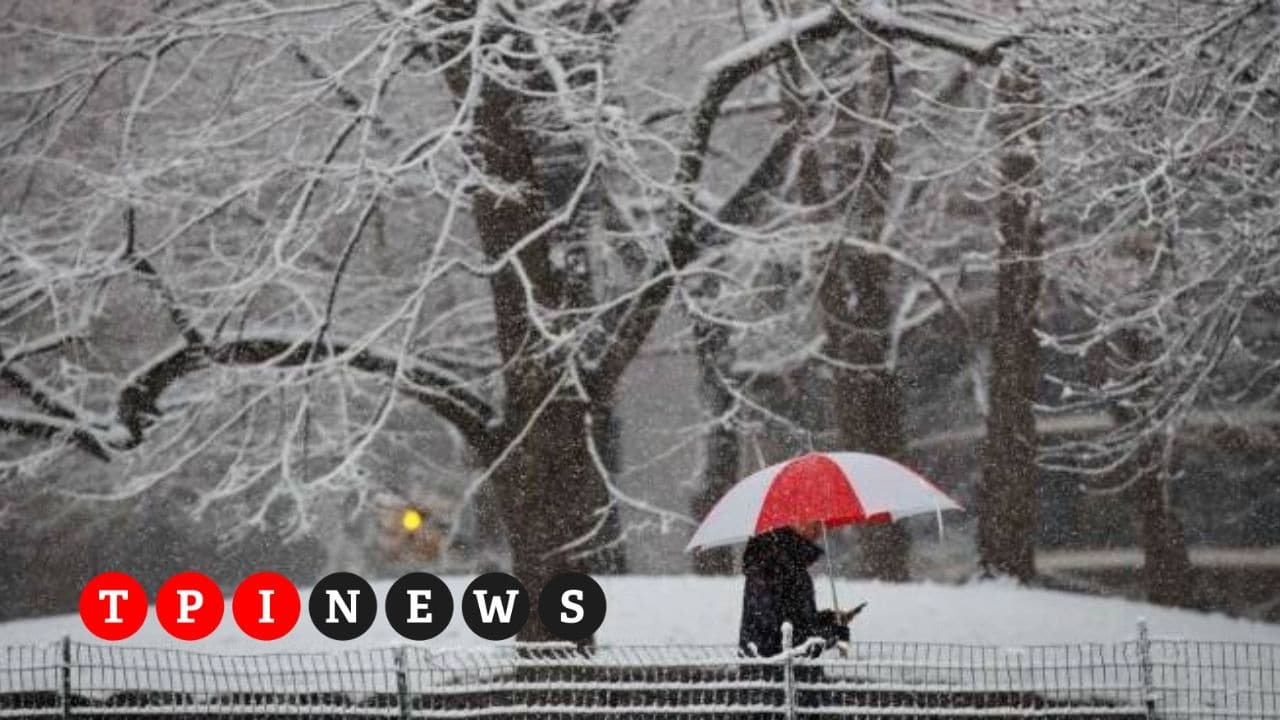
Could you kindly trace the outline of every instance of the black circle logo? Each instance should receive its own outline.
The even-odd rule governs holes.
[[[479,576],[468,585],[461,601],[464,620],[473,633],[482,638],[490,640],[503,640],[514,636],[525,624],[529,615],[529,598],[527,590],[517,578],[504,573],[493,572]]]
[[[348,572],[335,572],[321,579],[313,588],[309,597],[308,610],[313,624],[319,632],[332,639],[345,641],[357,638],[369,629],[376,618],[377,600],[371,587],[363,578]]]
[[[439,578],[429,573],[415,572],[400,577],[390,588],[385,599],[385,614],[390,625],[404,638],[416,641],[424,641],[435,637],[445,630],[451,619],[454,608],[452,596],[446,584]]]
[[[539,595],[538,614],[544,626],[555,636],[565,640],[574,641],[584,640],[598,630],[605,618],[607,606],[605,595],[599,584],[591,577],[582,573],[569,572],[559,574],[546,584]]]

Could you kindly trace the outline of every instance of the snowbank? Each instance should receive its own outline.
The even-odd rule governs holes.
[[[1280,643],[1280,625],[1234,619],[1222,615],[1164,608],[1124,600],[1022,588],[1006,582],[990,582],[957,586],[922,583],[896,584],[842,580],[837,587],[844,605],[867,599],[868,607],[854,626],[855,639],[1001,645],[1022,645],[1122,641],[1135,638],[1137,618],[1146,617],[1154,637]],[[610,644],[735,644],[740,611],[741,579],[686,576],[623,576],[599,578],[608,598],[608,613],[598,639]],[[275,642],[260,642],[246,637],[236,628],[229,606],[218,631],[204,640],[188,643],[169,638],[150,613],[145,627],[120,645],[187,648],[216,653],[251,653],[347,649],[403,643],[381,614],[370,631],[349,644],[326,639],[314,630],[306,614],[307,589],[303,589],[303,616],[289,636]],[[82,626],[77,615],[71,614],[0,623],[0,645],[45,643],[69,634],[74,640],[97,641]],[[489,645],[471,633],[457,611],[444,634],[428,643],[438,648]],[[456,601],[471,577],[445,577]],[[819,606],[830,605],[829,588],[824,578],[817,578]],[[391,581],[373,583],[381,601]]]

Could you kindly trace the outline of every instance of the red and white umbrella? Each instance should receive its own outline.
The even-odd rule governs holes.
[[[743,542],[755,535],[792,524],[820,521],[826,529],[852,524],[871,524],[892,522],[908,516],[962,509],[960,505],[915,471],[897,462],[878,455],[854,452],[813,453],[763,469],[738,482],[713,507],[695,533],[686,550],[702,549]]]

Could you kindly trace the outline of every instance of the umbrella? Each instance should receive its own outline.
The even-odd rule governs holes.
[[[709,512],[688,544],[687,551],[741,543],[756,535],[793,524],[820,521],[826,529],[845,525],[888,523],[913,515],[962,509],[960,505],[915,471],[893,460],[877,455],[854,452],[809,453],[809,454],[762,469],[734,485]]]
[[[762,469],[737,483],[717,503],[706,516],[685,551],[735,544],[778,528],[817,521],[822,523],[823,539],[827,545],[828,575],[832,575],[826,529],[845,525],[889,523],[912,515],[937,513],[941,529],[941,511],[958,510],[962,507],[918,473],[895,461],[878,455],[855,452],[816,452]],[[832,595],[835,601],[834,579],[832,576]]]

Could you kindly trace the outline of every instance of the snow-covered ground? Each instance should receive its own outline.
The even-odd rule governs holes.
[[[1280,643],[1280,625],[1234,619],[1221,615],[1163,608],[1124,600],[1022,588],[1006,582],[986,582],[958,586],[924,583],[894,584],[842,580],[837,588],[844,605],[866,600],[869,606],[854,626],[855,639],[998,645],[1024,645],[1123,641],[1135,638],[1138,618],[1145,616],[1153,637],[1186,639]],[[608,599],[608,613],[598,637],[605,644],[735,644],[740,613],[741,579],[686,576],[623,576],[599,578]],[[220,654],[317,650],[344,650],[404,643],[381,614],[368,634],[348,643],[329,640],[314,630],[306,613],[307,588],[303,588],[303,614],[294,630],[280,641],[260,642],[246,637],[237,629],[228,606],[220,627],[207,639],[190,643],[172,639],[161,629],[152,612],[142,630],[119,645],[187,648]],[[99,642],[85,630],[76,614],[67,614],[0,624],[0,645],[44,644],[68,634],[75,640]],[[471,633],[457,611],[444,634],[426,644],[439,648],[491,645]],[[445,577],[456,601],[470,577]],[[824,577],[817,580],[819,606],[830,606],[829,587]],[[381,601],[391,581],[373,583]]]

